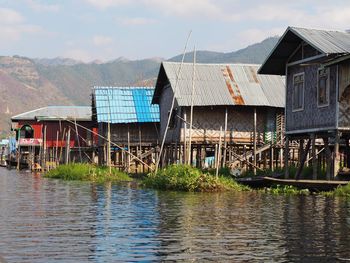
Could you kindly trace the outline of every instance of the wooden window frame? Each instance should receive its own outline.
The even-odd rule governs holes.
[[[328,107],[330,102],[330,69],[328,68],[318,68],[317,73],[317,107],[319,108]],[[326,98],[327,102],[326,103],[320,104],[319,99],[319,93],[320,85],[319,87],[320,79],[320,71],[322,70],[326,70],[326,74],[325,75],[327,76],[326,85]],[[324,74],[321,75],[324,76]]]
[[[305,74],[304,72],[300,72],[302,73],[293,74],[293,78],[292,95],[292,112],[296,112],[305,110],[304,109],[305,93]],[[303,76],[302,89],[302,104],[300,108],[295,108],[294,104],[295,105],[294,101],[295,95],[294,96],[295,90],[295,78],[299,76]]]

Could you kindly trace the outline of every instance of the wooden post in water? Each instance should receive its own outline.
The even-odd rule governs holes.
[[[128,131],[127,135],[128,145],[128,154],[127,158],[128,162],[127,160],[128,165],[127,168],[127,172],[130,173],[130,167],[131,157],[130,152],[131,154],[130,143],[130,135],[129,124],[128,127]]]
[[[192,85],[191,98],[190,117],[189,134],[188,153],[188,165],[192,165],[192,156],[193,158],[192,149],[192,134],[193,116],[193,107],[194,99],[195,81],[195,72],[196,54],[196,50],[194,46],[194,48],[193,55],[194,53],[193,62],[193,66]]]
[[[288,179],[289,177],[289,162],[288,164],[289,156],[289,138],[287,135],[285,138],[285,142],[284,163],[285,174],[284,175],[285,179]]]
[[[69,164],[70,154],[70,126],[68,129],[66,143],[66,153],[65,160],[65,164]]]
[[[221,165],[221,142],[222,130],[222,126],[220,126],[219,142],[217,154],[216,170],[216,178],[218,178],[218,174],[219,168]]]
[[[56,142],[55,155],[55,159],[54,157],[56,166],[58,165],[58,144],[59,132],[57,129],[56,136]]]
[[[43,153],[44,167],[43,165],[44,170],[47,170],[46,164],[47,150],[47,140],[46,136],[47,132],[47,127],[45,124],[44,129],[44,138],[43,149]]]
[[[223,161],[223,166],[226,166],[226,162],[227,148],[227,138],[226,134],[227,132],[228,118],[228,111],[226,106],[225,110],[225,114],[224,129],[224,144]]]
[[[312,172],[313,176],[313,180],[317,180],[317,163],[316,146],[316,134],[314,133],[311,134],[312,146],[312,160],[313,174]]]
[[[337,176],[339,169],[340,165],[340,161],[339,144],[339,138],[340,140],[339,132],[336,132],[335,137],[334,147],[333,160],[333,166],[332,179],[333,179]]]
[[[184,126],[184,152],[183,150],[184,156],[184,164],[187,164],[187,147],[186,143],[187,137],[187,117],[186,110],[184,110],[184,122],[183,120]]]
[[[253,167],[254,175],[256,175],[256,163],[257,165],[256,158],[256,150],[257,150],[256,148],[257,144],[256,146],[257,135],[256,137],[257,129],[257,118],[256,107],[254,107],[254,126],[253,143],[253,162],[254,166]]]

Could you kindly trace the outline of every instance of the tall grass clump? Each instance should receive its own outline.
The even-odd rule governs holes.
[[[344,197],[349,198],[350,196],[350,184],[348,184],[344,186],[339,186],[332,192],[328,192],[327,196],[328,195],[331,195],[339,197]]]
[[[147,175],[143,181],[143,185],[147,187],[152,188],[164,190],[173,190],[195,192],[216,192],[228,190],[236,190],[240,191],[249,189],[247,187],[240,185],[232,179],[221,176],[217,178],[211,174],[203,172],[200,170],[187,165],[172,165],[160,170],[156,173],[151,173]]]
[[[76,163],[72,163],[74,164],[61,165],[54,169],[47,172],[44,177],[48,178],[52,178],[66,180],[94,181],[94,182],[117,181],[131,181],[132,179],[125,173],[112,168],[110,175],[109,168],[104,166],[97,166],[90,164]]]

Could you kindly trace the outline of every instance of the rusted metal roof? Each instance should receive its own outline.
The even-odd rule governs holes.
[[[262,75],[258,75],[257,71],[260,65],[252,64],[195,64],[195,81],[194,106],[234,105],[259,106],[284,107],[284,99],[285,89],[284,78],[279,76]],[[175,91],[175,96],[179,106],[191,106],[191,98],[193,71],[193,63],[183,63],[177,87]],[[171,87],[174,91],[176,83],[176,76],[181,63],[171,62],[163,62],[158,77],[153,103],[159,103],[159,98],[166,82],[170,83]]]
[[[259,74],[268,74],[285,75],[285,66],[288,59],[291,55],[302,42],[305,42],[320,52],[321,55],[328,56],[350,54],[350,33],[338,31],[332,31],[311,29],[292,27],[288,27],[259,70]]]

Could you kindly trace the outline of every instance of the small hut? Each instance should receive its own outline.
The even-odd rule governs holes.
[[[330,179],[336,176],[341,165],[350,168],[350,151],[349,147],[350,129],[350,112],[349,108],[350,96],[350,34],[346,32],[319,30],[291,27],[289,26],[259,70],[260,74],[286,75],[286,107],[285,111],[286,119],[286,148],[288,149],[291,141],[297,142],[300,148],[298,170],[295,177],[300,177],[304,166],[308,161],[312,161],[313,179],[317,179],[322,166],[326,167],[326,178]],[[286,166],[288,163],[290,150],[286,150]],[[285,177],[289,176],[287,168]]]
[[[126,152],[128,152],[137,157],[150,163],[154,160],[155,149],[158,143],[159,109],[158,105],[150,105],[155,88],[149,87],[93,87],[92,103],[93,119],[97,123],[99,132],[102,137],[99,140],[99,160],[100,164],[108,164],[110,161],[112,165],[129,169],[131,165],[138,166],[138,164],[132,156]],[[110,151],[108,151],[108,139],[109,135],[111,140]],[[140,169],[144,169],[143,165]]]
[[[12,124],[12,129],[15,133],[18,147],[17,156],[12,158],[13,161],[32,167],[39,164],[44,169],[54,166],[59,163],[74,161],[78,162],[91,161],[93,154],[93,149],[95,140],[92,132],[93,128],[93,124],[91,118],[91,107],[79,106],[48,106],[19,114],[11,118]]]
[[[246,64],[199,64],[168,62],[163,62],[160,67],[152,103],[160,105],[160,134],[163,139],[167,124],[168,118],[170,118],[168,131],[165,140],[166,147],[165,152],[166,156],[163,160],[174,162],[182,162],[194,164],[200,167],[209,165],[207,161],[217,156],[218,148],[223,149],[221,153],[223,163],[232,162],[245,156],[245,160],[252,159],[250,163],[256,165],[256,157],[259,153],[259,160],[263,161],[262,152],[258,148],[269,149],[271,142],[281,141],[284,101],[284,78],[279,76],[261,76],[256,73],[260,65]],[[172,101],[175,96],[175,104],[173,109],[170,113]],[[191,104],[194,108],[191,121]],[[189,125],[192,120],[192,129]]]

